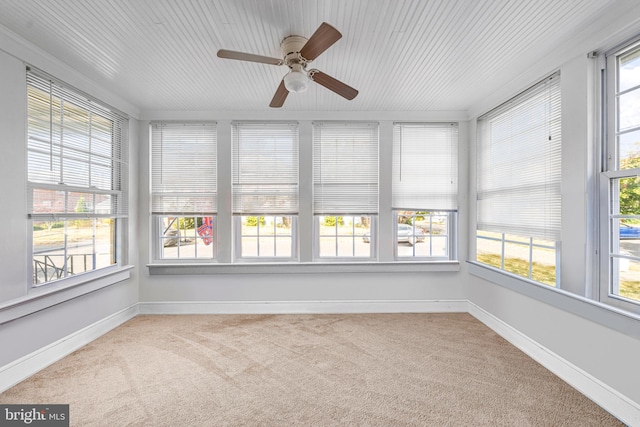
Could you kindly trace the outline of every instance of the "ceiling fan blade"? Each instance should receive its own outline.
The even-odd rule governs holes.
[[[300,51],[300,55],[308,61],[312,61],[341,38],[342,34],[332,26],[324,22],[323,22],[305,44]]]
[[[286,88],[284,84],[284,80],[282,80],[275,93],[273,97],[269,106],[273,108],[281,108],[284,103],[287,97],[289,92]]]
[[[355,89],[336,79],[323,72],[314,69],[309,71],[308,74],[311,80],[323,86],[348,100],[352,100],[357,96],[359,92]]]
[[[275,58],[252,54],[240,52],[221,49],[217,52],[217,56],[221,58],[238,60],[254,62],[267,64],[274,65],[283,65],[283,61],[281,59]]]

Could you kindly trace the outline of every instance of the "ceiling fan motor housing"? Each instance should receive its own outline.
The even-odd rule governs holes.
[[[306,61],[301,61],[301,57],[299,53],[304,46],[307,42],[307,39],[301,36],[292,35],[285,38],[281,43],[281,48],[284,59],[285,64],[290,67],[293,64],[304,62],[303,66],[306,65]]]

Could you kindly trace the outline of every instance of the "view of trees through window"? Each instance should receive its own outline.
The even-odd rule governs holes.
[[[635,176],[618,180],[619,202],[619,214],[626,217],[620,219],[617,225],[619,239],[613,239],[614,251],[624,256],[640,257],[640,176]],[[618,258],[614,261],[617,266],[617,283],[613,284],[615,294],[640,302],[640,262],[636,260],[627,258]],[[640,168],[640,142],[635,142],[634,149],[620,159],[619,170]]]

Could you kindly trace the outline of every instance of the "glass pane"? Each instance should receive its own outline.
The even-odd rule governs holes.
[[[442,257],[448,257],[448,236],[442,236],[434,235],[431,239],[431,256]],[[417,251],[418,256],[422,256],[421,254],[423,250],[423,246],[427,250],[427,243],[424,245],[420,244],[416,245]]]
[[[107,219],[97,219],[96,222],[96,264],[95,268],[101,268],[116,264],[115,241],[115,233],[116,229],[115,224],[116,219],[111,218]]]
[[[618,169],[622,170],[634,168],[640,168],[640,131],[635,131],[624,134],[618,136]]]
[[[94,269],[94,256],[95,252],[94,239],[94,227],[95,219],[79,219],[68,221],[67,232],[67,274],[70,275],[86,272]]]
[[[196,258],[210,259],[214,258],[214,245],[211,239],[197,238],[196,243]]]
[[[640,177],[622,178],[618,180],[619,200],[619,211],[613,213],[619,213],[625,215],[637,215],[639,220],[629,220],[639,226],[640,218]],[[634,230],[626,230],[630,232]]]
[[[496,233],[487,233],[478,231],[476,242],[476,259],[480,262],[497,268],[501,268],[502,262],[502,250],[501,235]]]
[[[502,238],[502,234],[500,233],[492,232],[481,230],[477,230],[477,236],[480,237],[484,237],[488,238],[501,240]]]
[[[505,252],[504,259],[504,270],[526,278],[530,278],[530,274],[529,269],[530,265],[529,260],[529,245],[518,244],[505,242],[504,248]]]
[[[363,239],[362,235],[357,235],[359,236],[354,237],[353,243],[354,247],[354,253],[356,257],[370,257],[373,255],[371,254],[372,248],[370,243],[366,243]]]
[[[65,192],[52,190],[40,189],[34,188],[32,195],[33,213],[61,213],[65,212]]]
[[[86,214],[94,212],[94,204],[93,200],[94,196],[90,193],[84,193],[68,192],[68,213],[84,213]]]
[[[258,222],[264,225],[264,217],[250,216],[241,216],[242,230],[242,235],[245,236],[251,235],[256,237],[258,233]]]
[[[161,258],[178,258],[178,245],[179,241],[178,228],[178,217],[165,217],[160,221],[161,251]]]
[[[614,294],[640,302],[640,261],[623,258],[614,258],[618,273],[619,281],[619,286],[614,286]]]
[[[320,236],[319,241],[319,257],[334,257],[337,255],[336,242],[336,238],[333,236]]]
[[[343,218],[334,216],[318,216],[319,226],[319,235],[336,235],[337,231],[336,222],[343,222]]]
[[[203,217],[165,217],[160,220],[161,248],[161,258],[171,259],[180,258],[194,258],[209,257],[198,253],[200,245],[207,246],[205,241],[211,243],[213,240],[213,231],[212,227],[208,226]],[[203,248],[205,253],[211,253]],[[210,223],[212,224],[211,217],[209,217]]]
[[[633,87],[640,85],[640,50],[635,50],[619,57],[619,91],[624,91]]]
[[[284,257],[289,258],[293,257],[292,250],[292,238],[288,236],[277,236],[276,239],[276,257]]]
[[[338,257],[354,257],[354,246],[353,237],[338,237]]]
[[[251,236],[246,236],[241,238],[241,257],[258,257],[258,238]]]
[[[276,250],[274,246],[275,240],[273,236],[266,237],[262,236],[258,239],[259,251],[259,257],[272,257],[276,256]]]
[[[64,257],[65,221],[35,221],[33,224],[33,283],[38,284],[45,283],[49,281],[64,277]]]
[[[532,279],[538,282],[556,287],[556,256],[555,249],[541,248],[533,246]]]
[[[637,106],[640,105],[640,89],[621,95],[619,98],[619,131],[640,125],[640,115],[637,114]]]

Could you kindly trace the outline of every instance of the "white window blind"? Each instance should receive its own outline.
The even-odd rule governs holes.
[[[378,213],[378,123],[346,123],[318,122],[313,125],[313,185],[314,214],[351,214],[374,215]]]
[[[152,214],[182,215],[187,214],[211,214],[217,212],[217,132],[215,123],[152,123]]]
[[[479,118],[477,132],[478,141],[477,188],[477,228],[483,230],[556,241],[560,239],[561,215],[561,116],[560,74],[556,73],[528,89],[507,102]]]
[[[396,210],[408,210],[417,211],[424,210],[453,211],[457,210],[458,170],[458,127],[456,123],[394,123],[392,176],[392,207]]]
[[[31,218],[42,221],[55,221],[71,218],[126,217],[128,212],[127,178],[128,158],[128,116],[48,75],[40,70],[27,68],[28,120],[28,210]]]
[[[232,128],[232,172],[233,214],[285,214],[290,215],[298,213],[299,169],[298,124],[290,122],[282,123],[234,122]]]

